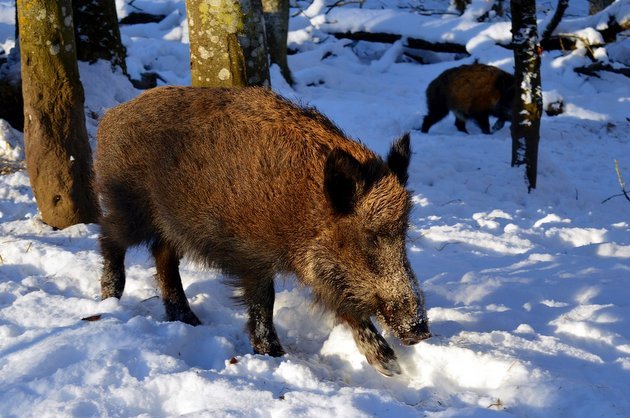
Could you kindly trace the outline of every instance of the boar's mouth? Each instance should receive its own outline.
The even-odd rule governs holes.
[[[429,329],[427,321],[422,321],[411,329],[408,334],[399,337],[400,341],[405,345],[414,345],[418,343],[423,340],[430,338],[432,335]]]
[[[387,304],[383,304],[376,315],[379,322],[391,330],[401,342],[403,345],[414,345],[432,336],[429,327],[428,319],[425,317],[415,318],[412,320],[405,323],[404,317],[405,316],[388,308]]]

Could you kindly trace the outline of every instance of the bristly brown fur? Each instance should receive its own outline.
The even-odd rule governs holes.
[[[100,241],[105,264],[101,281],[102,297],[121,297],[125,285],[124,255],[128,247],[141,244],[151,246],[156,262],[157,276],[169,319],[195,324],[201,323],[188,306],[178,271],[178,261],[183,255],[224,271],[242,291],[242,299],[249,312],[248,328],[254,352],[278,356],[284,353],[273,326],[274,276],[279,273],[293,272],[302,283],[312,288],[317,302],[352,327],[359,348],[376,368],[387,376],[400,371],[392,350],[373,327],[370,316],[376,316],[407,344],[429,337],[423,298],[406,256],[405,241],[411,197],[404,187],[410,155],[408,134],[394,144],[386,162],[363,145],[346,137],[330,120],[313,109],[300,107],[263,88],[212,89],[185,87],[165,87],[151,90],[107,112],[99,127],[95,164],[95,186],[103,206]]]
[[[454,112],[456,119],[455,125],[459,131],[467,132],[465,125],[467,119],[473,119],[485,134],[489,134],[503,127],[505,121],[510,120],[514,97],[515,87],[515,81],[513,75],[492,66],[480,64],[464,65],[446,70],[430,83],[426,91],[426,96],[428,113],[423,120],[421,131],[427,133],[432,126],[448,115],[449,111]],[[489,116],[494,116],[499,119],[491,129],[489,123]]]

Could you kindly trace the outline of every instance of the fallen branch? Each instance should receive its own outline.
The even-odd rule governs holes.
[[[617,21],[615,15],[609,15],[605,29],[599,29],[595,26],[587,26],[592,21],[584,21],[585,26],[573,28],[569,30],[560,28],[561,33],[554,35],[550,34],[559,24],[563,13],[564,1],[559,1],[557,12],[550,22],[540,43],[544,50],[572,50],[583,46],[587,48],[589,56],[594,59],[593,53],[594,49],[615,41],[617,36],[630,28],[630,19],[626,19],[621,22]],[[403,35],[392,33],[359,31],[353,32],[339,32],[332,28],[327,28],[323,30],[338,39],[348,39],[372,42],[393,43],[402,39]],[[421,49],[435,52],[458,53],[469,55],[464,44],[449,42],[436,42],[414,37],[407,36],[405,47],[416,49]],[[587,27],[594,27],[601,35],[602,43],[590,44],[587,40],[571,32],[579,33],[579,30]],[[513,45],[509,43],[500,43],[496,44],[507,49],[513,49]],[[353,2],[361,0],[338,0],[333,6],[347,2]]]
[[[609,64],[605,64],[600,62],[596,62],[588,66],[573,68],[576,73],[590,76],[599,77],[598,71],[605,71],[623,75],[630,78],[630,68],[614,68]]]
[[[464,45],[446,42],[432,42],[417,38],[407,37],[405,47],[416,49],[422,49],[437,52],[456,53],[469,54]],[[403,36],[396,34],[363,32],[345,32],[341,33],[330,33],[338,39],[346,39],[366,41],[370,42],[389,43],[393,43],[401,39]]]

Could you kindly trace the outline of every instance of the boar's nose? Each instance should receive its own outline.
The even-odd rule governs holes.
[[[423,321],[418,324],[414,325],[414,327],[410,330],[409,334],[401,338],[401,342],[406,345],[412,345],[416,344],[421,341],[427,339],[431,337],[431,333],[428,326],[428,322]]]

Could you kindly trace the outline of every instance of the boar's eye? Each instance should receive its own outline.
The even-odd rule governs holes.
[[[378,235],[374,234],[370,237],[371,242],[373,246],[378,247],[380,244],[380,239]]]
[[[368,244],[374,247],[378,247],[379,246],[381,242],[381,238],[378,233],[372,231],[368,231],[367,234],[367,240]]]

